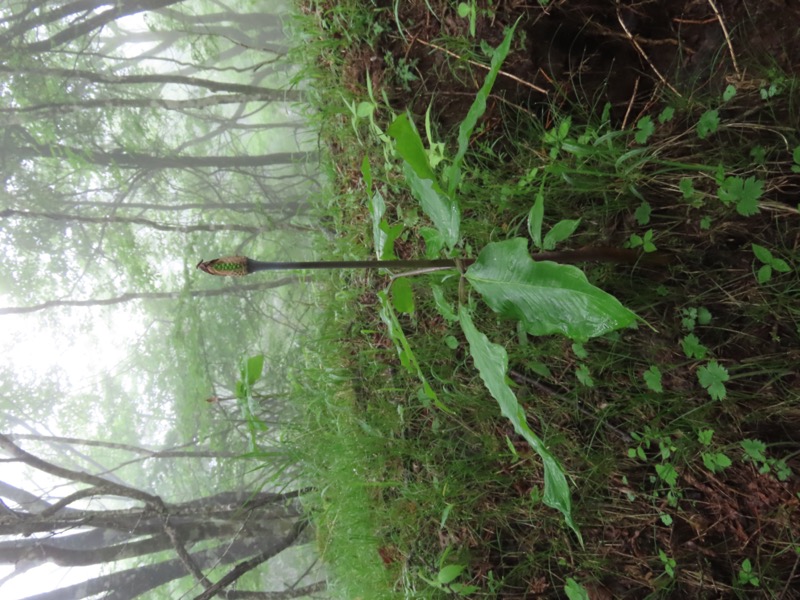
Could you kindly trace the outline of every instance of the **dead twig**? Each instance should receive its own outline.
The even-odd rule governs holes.
[[[715,0],[707,0],[713,10],[722,29],[733,64],[734,69],[739,80],[743,79],[739,68],[738,63],[727,28],[720,12],[716,4]]]
[[[620,12],[620,1],[616,0],[616,12],[618,21],[630,42],[631,42],[637,51],[647,63],[662,83],[672,91],[673,93],[682,98],[682,96],[678,90],[674,87],[654,65],[647,54],[635,38],[628,28],[623,19]]]
[[[491,68],[474,60],[466,59],[456,53],[433,43],[418,39],[417,42],[445,53],[460,60],[465,60],[470,64],[478,67],[487,71]],[[500,70],[499,74],[517,82],[538,92],[545,95],[548,95],[548,91],[538,86],[502,70]]]

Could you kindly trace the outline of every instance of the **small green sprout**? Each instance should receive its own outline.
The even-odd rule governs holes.
[[[751,562],[749,559],[745,559],[742,564],[738,573],[738,583],[742,585],[750,585],[758,588],[760,584],[759,578],[753,574],[753,570]]]
[[[648,370],[643,373],[643,378],[647,387],[652,391],[658,393],[663,393],[662,379],[662,375],[660,370],[656,365],[651,365]]]
[[[638,121],[637,126],[637,131],[634,136],[635,140],[638,144],[645,144],[650,136],[654,133],[655,127],[650,116],[645,116]]]
[[[753,252],[757,259],[763,263],[757,272],[756,277],[759,284],[763,284],[771,280],[774,271],[785,273],[791,271],[791,267],[783,260],[779,258],[775,258],[770,250],[753,242],[751,245]]]
[[[708,348],[701,343],[698,337],[695,334],[691,333],[684,337],[681,343],[684,353],[687,358],[693,358],[698,360],[702,360],[707,356]]]
[[[640,236],[632,233],[627,243],[628,247],[633,248],[641,247],[645,253],[655,252],[657,248],[653,242],[653,230],[651,229],[645,232],[644,236]]]
[[[718,112],[717,110],[708,110],[702,114],[697,124],[697,134],[700,139],[705,139],[711,134],[717,132],[720,122]]]
[[[698,379],[700,383],[708,392],[712,399],[717,400],[722,400],[727,396],[727,392],[724,383],[730,379],[727,369],[714,360],[710,360],[707,364],[700,367],[697,372]]]
[[[735,203],[737,212],[743,216],[751,216],[755,214],[759,211],[758,201],[762,195],[764,185],[762,181],[758,180],[754,177],[750,177],[746,179],[736,176],[725,177],[718,189],[717,195],[726,206]]]

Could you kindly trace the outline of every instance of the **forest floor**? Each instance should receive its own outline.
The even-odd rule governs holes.
[[[457,278],[426,275],[411,280],[413,303],[398,318],[410,350],[397,349],[378,296],[391,282],[388,273],[346,273],[333,278],[320,302],[328,316],[296,386],[308,418],[296,441],[320,495],[309,501],[324,557],[330,564],[340,598],[691,598],[800,598],[800,85],[800,3],[794,0],[551,1],[545,8],[533,1],[305,0],[294,26],[327,156],[331,190],[318,209],[339,235],[322,251],[327,257],[372,256],[376,191],[385,204],[384,229],[398,258],[424,257],[437,249],[424,216],[381,137],[395,116],[408,110],[435,157],[444,142],[444,166],[455,152],[457,128],[468,113],[506,29],[517,23],[514,39],[470,142],[460,194],[463,239],[456,251],[472,257],[489,242],[520,236],[534,238],[528,219],[537,194],[543,196],[545,230],[559,221],[581,219],[574,233],[558,247],[640,248],[666,259],[631,265],[583,264],[588,279],[635,312],[645,323],[580,344],[555,336],[533,337],[479,303],[475,318],[491,340],[506,347],[511,385],[533,428],[565,469],[582,543],[543,498],[543,469],[538,456],[507,422],[479,379],[460,328],[442,315],[442,305],[464,296]],[[420,389],[424,378],[449,410],[438,409]],[[411,354],[420,368],[406,368]]]

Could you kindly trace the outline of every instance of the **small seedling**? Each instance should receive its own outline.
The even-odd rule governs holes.
[[[650,136],[654,133],[655,127],[650,116],[645,116],[638,121],[637,126],[637,130],[635,134],[635,141],[639,144],[645,144]]]
[[[800,146],[797,146],[793,151],[792,158],[793,156],[793,164],[790,170],[794,173],[800,173]]]
[[[590,374],[588,367],[584,364],[579,364],[575,371],[576,376],[579,382],[583,385],[589,388],[593,388],[595,384]]]
[[[727,392],[724,383],[730,379],[727,369],[714,360],[710,360],[707,364],[700,367],[697,372],[698,379],[700,383],[708,392],[712,399],[717,400],[722,400],[727,396]]]
[[[738,583],[742,585],[750,585],[758,588],[760,584],[759,578],[753,574],[753,570],[751,562],[749,559],[745,559],[742,564],[738,573]]]
[[[636,248],[641,247],[645,253],[650,253],[654,252],[658,249],[653,242],[653,231],[651,228],[645,232],[644,236],[640,236],[632,233],[626,245],[631,248]]]
[[[580,584],[571,578],[567,578],[564,590],[567,596],[568,600],[591,600],[587,590]]]
[[[668,556],[663,550],[659,550],[659,557],[662,562],[665,571],[670,578],[675,578],[675,569],[677,565],[676,560]]]
[[[658,120],[660,124],[664,124],[666,122],[671,121],[674,116],[675,110],[672,106],[666,106],[659,115]]]
[[[644,372],[643,377],[645,383],[650,390],[657,393],[663,393],[662,376],[660,369],[653,364],[648,370]]]
[[[718,196],[725,205],[735,204],[737,212],[743,216],[751,216],[755,214],[759,211],[758,201],[762,195],[764,185],[762,181],[758,180],[754,177],[750,177],[746,179],[736,176],[725,177],[718,189]]]
[[[647,201],[643,201],[635,211],[634,216],[638,224],[642,226],[649,224],[652,210],[651,205]]]
[[[684,337],[681,343],[684,353],[687,358],[692,358],[700,360],[704,359],[707,356],[708,350],[700,341],[698,337],[692,333],[691,333]]]
[[[753,462],[758,468],[759,473],[764,474],[774,471],[776,478],[780,481],[786,481],[791,475],[791,470],[786,463],[784,459],[775,459],[766,457],[766,446],[761,440],[745,439],[740,444],[745,453],[745,461]]]
[[[763,263],[756,273],[756,277],[759,284],[763,284],[772,280],[773,271],[784,273],[791,271],[791,267],[783,259],[775,258],[770,250],[755,243],[751,244],[753,252],[757,259]]]
[[[471,2],[459,2],[457,9],[458,15],[462,18],[469,18],[469,26],[470,36],[474,38],[476,35],[476,26],[477,8],[475,0],[471,0]]]
[[[697,134],[700,139],[705,139],[711,134],[717,132],[720,122],[717,110],[708,110],[701,115],[697,125]]]
[[[729,84],[724,91],[722,97],[724,102],[728,102],[734,97],[736,96],[737,91],[734,86]]]

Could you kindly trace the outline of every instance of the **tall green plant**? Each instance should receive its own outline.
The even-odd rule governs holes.
[[[584,274],[575,267],[547,261],[533,261],[527,249],[527,239],[517,238],[487,245],[464,273],[465,279],[491,309],[504,316],[519,320],[526,331],[532,335],[561,334],[580,342],[632,324],[637,317],[613,297],[589,283]],[[449,164],[437,175],[417,129],[407,114],[398,115],[386,132],[394,142],[393,150],[402,161],[402,169],[410,190],[444,242],[443,246],[451,256],[462,243],[460,232],[461,213],[458,192],[462,179],[462,167],[473,130],[486,108],[487,99],[512,42],[516,25],[506,33],[503,41],[493,54],[490,70],[458,132],[458,149]],[[489,392],[497,401],[502,413],[542,459],[544,468],[544,503],[562,513],[565,522],[583,542],[572,514],[570,494],[563,468],[544,443],[528,426],[524,411],[506,382],[508,359],[504,348],[492,342],[475,327],[472,317],[474,307],[462,303],[457,317],[469,345],[471,356]],[[375,246],[385,252],[385,228],[375,223]],[[403,357],[414,356],[405,337],[396,341]],[[364,170],[371,191],[371,173],[367,164]],[[446,306],[442,316],[453,319],[453,312]],[[383,303],[383,314],[388,316],[389,302]],[[539,200],[537,214],[543,212],[543,202]],[[432,397],[426,384],[425,398]],[[559,236],[559,240],[570,235],[570,231]],[[541,215],[535,226],[540,231]]]

